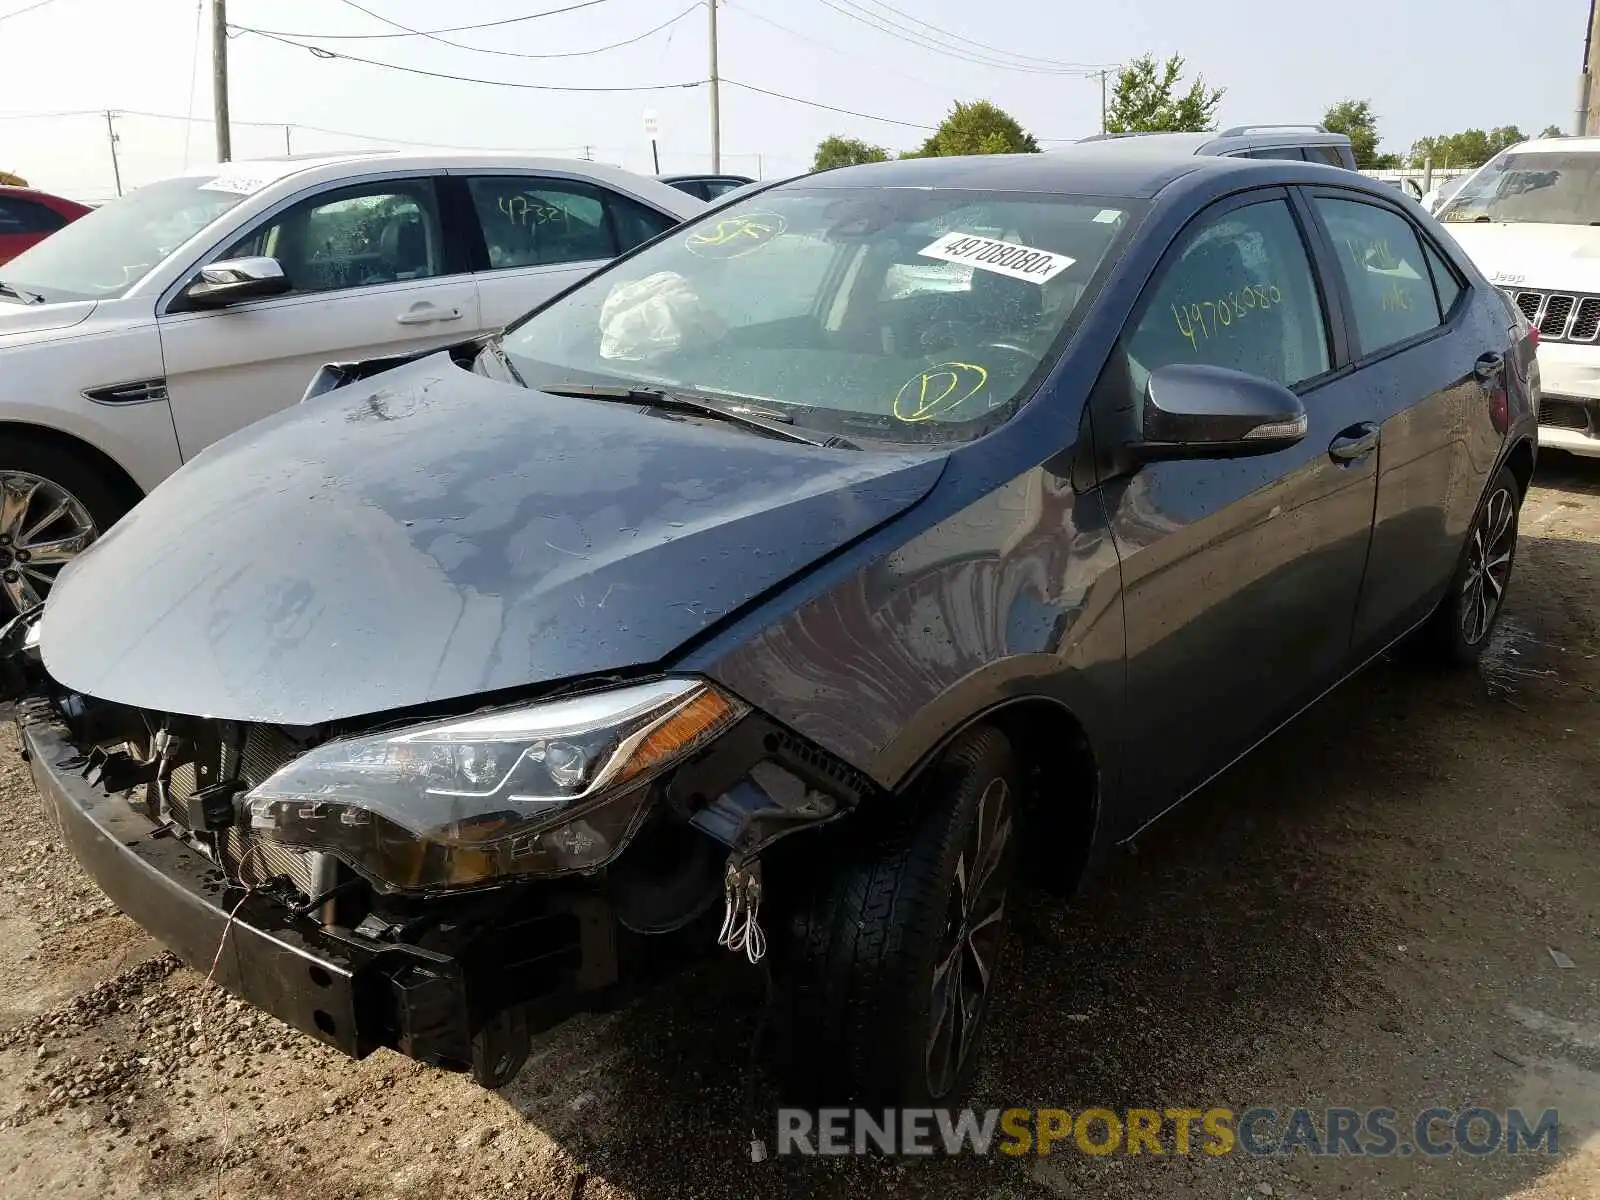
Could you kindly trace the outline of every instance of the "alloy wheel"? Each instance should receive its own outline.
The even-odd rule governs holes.
[[[45,599],[60,568],[88,547],[99,532],[86,506],[69,491],[49,479],[20,470],[0,470],[0,588],[15,611],[24,611]]]
[[[1467,571],[1462,587],[1461,625],[1462,635],[1468,646],[1476,646],[1486,636],[1501,605],[1510,574],[1516,534],[1514,522],[1516,506],[1510,491],[1502,486],[1491,494],[1474,529],[1467,548]]]
[[[1006,885],[1002,869],[1012,826],[1012,798],[1006,779],[997,777],[986,786],[980,797],[976,818],[958,858],[945,932],[936,955],[931,998],[932,1023],[925,1050],[925,1072],[929,1093],[936,1099],[947,1095],[956,1085],[975,1047],[1002,938]]]

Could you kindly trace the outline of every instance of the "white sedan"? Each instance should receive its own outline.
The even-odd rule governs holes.
[[[501,154],[402,154],[375,152],[223,164],[148,184],[78,220],[0,268],[0,612],[39,601],[60,568],[160,481],[213,441],[296,401],[320,364],[444,346],[504,325],[615,256],[707,209],[705,202],[658,181],[596,164]]]

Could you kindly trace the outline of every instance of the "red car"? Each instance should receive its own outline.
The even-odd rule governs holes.
[[[0,264],[5,263],[58,229],[91,211],[87,206],[67,199],[25,187],[0,186]]]

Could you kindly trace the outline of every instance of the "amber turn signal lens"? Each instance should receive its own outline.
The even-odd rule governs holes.
[[[630,759],[619,770],[615,781],[620,782],[651,769],[659,763],[671,760],[689,752],[718,734],[735,720],[738,715],[727,699],[715,690],[707,689],[699,693],[668,716],[639,743]]]

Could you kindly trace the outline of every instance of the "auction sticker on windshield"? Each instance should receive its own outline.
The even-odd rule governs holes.
[[[954,263],[968,264],[979,269],[1042,285],[1072,265],[1076,261],[1070,257],[1016,243],[997,240],[959,231],[946,234],[918,252],[922,256]]]

